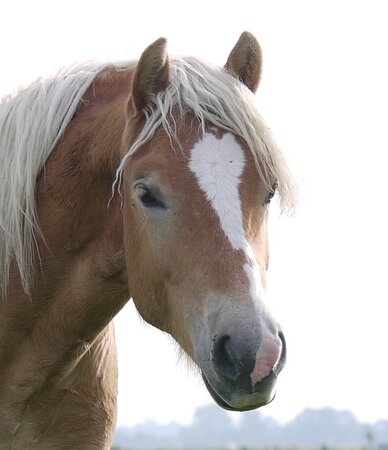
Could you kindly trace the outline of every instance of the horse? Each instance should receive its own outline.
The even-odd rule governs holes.
[[[169,57],[164,37],[146,47],[139,60],[123,63],[90,63],[73,66],[50,78],[42,79],[2,101],[0,111],[0,447],[4,449],[109,449],[116,423],[117,373],[116,349],[112,320],[130,298],[146,322],[171,335],[200,371],[208,391],[218,405],[232,411],[245,411],[268,404],[274,398],[275,382],[286,361],[286,342],[282,329],[270,313],[265,298],[268,261],[267,219],[270,201],[277,192],[282,209],[293,209],[296,191],[290,169],[257,110],[255,96],[261,76],[262,52],[254,35],[244,31],[233,48],[224,67],[213,66],[194,57]],[[133,370],[141,370],[141,362],[133,362]],[[157,383],[157,369],[148,382]],[[145,400],[151,403],[150,393],[144,392]]]

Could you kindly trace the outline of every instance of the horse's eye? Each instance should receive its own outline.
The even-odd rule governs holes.
[[[154,194],[144,185],[138,185],[137,188],[139,198],[143,205],[143,206],[148,207],[164,207],[164,204],[154,196]]]
[[[270,203],[276,192],[277,186],[276,182],[272,187],[270,192],[268,194],[267,199],[266,197],[265,204],[268,205]]]

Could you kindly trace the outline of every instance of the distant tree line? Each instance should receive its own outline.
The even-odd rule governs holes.
[[[116,430],[114,445],[122,448],[151,449],[200,448],[235,447],[253,448],[263,446],[275,446],[289,447],[306,446],[323,448],[336,446],[347,447],[372,447],[388,448],[388,420],[380,421],[374,424],[368,424],[360,423],[351,412],[325,408],[316,410],[306,409],[293,420],[283,425],[257,411],[243,413],[240,420],[236,423],[231,419],[230,415],[218,407],[212,405],[197,409],[191,425],[187,426],[176,423],[165,425],[158,424],[153,421],[147,421],[132,428],[120,427]]]

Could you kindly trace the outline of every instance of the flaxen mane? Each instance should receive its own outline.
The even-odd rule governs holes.
[[[14,96],[4,99],[0,105],[0,288],[0,293],[4,299],[7,291],[10,263],[12,256],[16,259],[24,289],[28,291],[29,276],[35,250],[35,235],[38,230],[36,225],[35,188],[37,178],[52,150],[71,120],[85,92],[105,65],[90,65],[77,67],[59,74],[54,78],[38,81]]]
[[[106,68],[107,64],[91,64],[77,67],[61,73],[55,78],[38,81],[16,95],[2,101],[0,107],[0,295],[6,297],[11,258],[15,257],[24,289],[27,293],[35,249],[35,236],[38,231],[36,221],[35,187],[37,178],[51,152],[71,120],[85,92],[99,74]],[[292,209],[295,201],[295,188],[289,171],[267,128],[256,110],[253,93],[224,69],[213,67],[193,58],[175,58],[171,64],[171,81],[168,87],[157,95],[152,108],[145,111],[147,119],[144,127],[118,168],[114,185],[119,184],[126,160],[132,154],[139,150],[143,144],[151,139],[158,128],[163,127],[173,142],[180,117],[188,113],[195,116],[202,130],[209,123],[231,132],[245,140],[253,155],[260,175],[268,189],[272,189],[275,179],[283,209]],[[120,65],[109,70],[123,70]]]

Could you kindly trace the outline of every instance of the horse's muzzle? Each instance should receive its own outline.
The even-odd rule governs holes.
[[[246,341],[227,335],[221,336],[214,340],[211,355],[212,369],[210,374],[202,373],[205,384],[209,392],[218,405],[228,410],[245,411],[263,406],[271,402],[275,395],[274,391],[277,377],[284,366],[286,358],[286,348],[284,335],[280,332],[276,335],[263,333],[258,351],[254,350]]]

